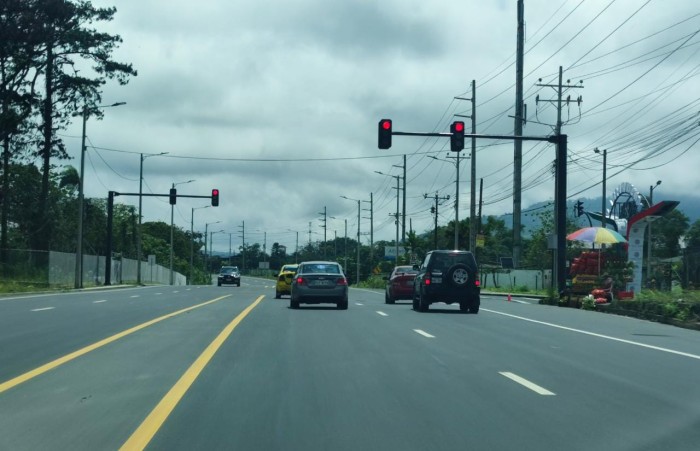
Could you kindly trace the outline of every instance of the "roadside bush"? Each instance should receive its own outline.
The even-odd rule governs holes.
[[[364,281],[360,281],[358,287],[364,288],[381,289],[385,288],[386,282],[381,275],[373,275]]]

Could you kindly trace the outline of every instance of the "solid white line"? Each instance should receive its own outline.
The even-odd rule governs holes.
[[[422,330],[418,329],[413,329],[414,331],[415,332],[425,337],[430,338],[435,338],[434,336]]]
[[[501,315],[511,317],[517,319],[560,329],[574,332],[605,339],[641,347],[669,353],[700,360],[700,355],[693,354],[656,346],[646,344],[596,333],[545,322],[505,313],[487,309],[482,309],[482,310]]]
[[[375,312],[382,316],[386,316],[385,317],[389,315],[381,311],[380,311]]]
[[[107,302],[107,300],[97,300],[92,302],[94,303],[94,304]]]
[[[541,395],[550,396],[554,396],[554,393],[515,374],[510,372],[500,372],[498,373],[533,391]]]
[[[30,311],[34,312],[50,310],[55,309],[55,307],[47,307],[45,308],[41,308],[33,309]]]

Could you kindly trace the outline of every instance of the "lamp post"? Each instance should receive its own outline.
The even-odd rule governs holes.
[[[164,155],[169,152],[160,152],[162,153],[148,155],[140,154],[140,166],[139,189],[139,206],[137,238],[137,285],[141,285],[141,277],[142,243],[141,231],[142,217],[142,193],[143,171],[143,163],[146,158],[156,156]]]
[[[209,249],[210,255],[213,251],[213,235],[217,233],[225,233],[225,232],[222,228],[221,230],[215,231],[210,232],[209,243],[210,241],[210,247]],[[205,238],[206,240],[206,237]]]
[[[606,226],[605,222],[606,218],[606,177],[607,155],[607,149],[603,149],[602,151],[597,148],[595,148],[594,151],[596,153],[600,153],[602,152],[603,156],[603,169],[602,192],[601,220],[601,227],[605,228]]]
[[[207,251],[208,235],[208,226],[211,225],[220,223],[221,221],[220,220],[215,222],[207,223],[205,225],[205,229],[204,240],[205,244],[204,259],[204,270],[205,274],[207,273],[208,269]]]
[[[361,200],[349,198],[345,196],[339,196],[347,200],[356,201],[358,210],[357,219],[357,262],[356,266],[357,266],[356,282],[359,286],[360,276],[360,210]]]
[[[83,240],[83,215],[84,193],[84,161],[86,149],[85,143],[86,139],[86,125],[89,111],[87,105],[85,104],[82,111],[82,134],[80,158],[80,171],[78,191],[78,227],[77,236],[76,255],[75,274],[74,289],[82,288],[83,258],[82,244]],[[92,108],[104,108],[120,106],[126,104],[126,102],[117,102],[111,105],[97,106]],[[111,256],[106,257],[111,259]]]
[[[647,236],[648,240],[647,245],[648,249],[647,258],[647,279],[651,280],[650,279],[651,275],[651,269],[652,247],[652,222],[649,222],[648,227],[648,234]],[[650,185],[650,188],[648,202],[648,208],[651,208],[653,205],[653,192],[655,188],[659,186],[663,182],[660,180],[658,180],[655,185]]]
[[[193,275],[193,261],[194,239],[193,229],[194,217],[194,211],[200,209],[208,208],[211,206],[209,205],[205,206],[199,207],[193,207],[191,210],[191,227],[190,231],[191,235],[191,250],[190,257],[189,280],[189,285],[192,285]],[[206,240],[206,235],[205,238]]]
[[[170,269],[169,284],[174,285],[173,263],[174,255],[174,205],[171,205],[171,219],[170,242]],[[177,185],[190,183],[196,180],[188,180],[188,181],[173,183],[172,188],[174,189]]]
[[[399,190],[400,190],[399,181],[402,177],[401,176],[386,174],[379,171],[374,171],[375,173],[395,178],[397,183],[396,190],[397,190],[395,222],[396,226],[395,252],[395,266],[398,266],[399,262],[398,260],[399,256],[399,195],[400,197]]]

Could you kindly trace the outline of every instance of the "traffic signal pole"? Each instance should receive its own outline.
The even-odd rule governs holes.
[[[554,279],[557,284],[557,292],[560,293],[566,289],[566,275],[565,271],[566,255],[566,203],[567,181],[567,157],[568,136],[560,133],[547,137],[474,134],[459,134],[465,137],[480,139],[487,139],[533,141],[545,141],[556,145],[555,194],[555,262],[553,270]],[[411,132],[393,131],[393,125],[390,119],[383,119],[379,122],[380,144],[390,145],[382,148],[389,148],[392,140],[382,139],[382,134],[387,134],[399,136],[448,137],[453,138],[454,133],[418,132]],[[381,126],[388,123],[388,128]]]
[[[158,197],[171,197],[173,193],[162,194],[140,193],[121,193],[114,191],[108,191],[107,216],[107,234],[105,272],[104,285],[106,286],[111,285],[111,271],[112,266],[111,262],[113,242],[113,212],[114,196],[135,196]],[[213,200],[213,196],[189,195],[176,194],[176,197],[191,198],[208,198]],[[216,190],[216,194],[217,206],[218,204],[218,190]]]

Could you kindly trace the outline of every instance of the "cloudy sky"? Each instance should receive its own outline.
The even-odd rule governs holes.
[[[447,132],[455,114],[471,114],[471,102],[454,97],[471,97],[471,80],[476,82],[476,126],[478,134],[513,134],[517,0],[271,0],[267,1],[231,0],[92,0],[95,6],[117,6],[115,20],[98,28],[123,37],[115,59],[132,63],[139,73],[127,86],[105,85],[104,104],[123,101],[128,105],[107,109],[104,121],[89,120],[85,186],[87,197],[106,197],[107,191],[138,192],[140,154],[144,154],[144,193],[167,193],[173,183],[195,181],[177,186],[180,194],[209,195],[213,187],[221,190],[220,207],[194,210],[194,229],[214,231],[214,251],[240,246],[243,221],[248,243],[278,242],[294,249],[297,233],[301,244],[323,239],[322,212],[327,209],[328,238],[344,236],[346,219],[349,237],[357,232],[357,202],[341,198],[374,200],[374,240],[391,239],[395,236],[396,176],[402,174],[403,155],[407,155],[407,219],[418,233],[432,229],[429,195],[451,196],[440,208],[440,225],[454,218],[456,165],[447,138],[394,137],[391,150],[377,150],[377,122],[381,117],[392,118],[395,131]],[[526,37],[523,82],[529,120],[523,134],[540,137],[553,134],[555,90],[537,84],[556,84],[559,65],[572,88],[564,93],[573,100],[562,110],[563,132],[569,135],[569,199],[600,197],[603,163],[595,148],[608,150],[608,192],[625,181],[648,193],[650,183],[664,181],[654,192],[654,199],[671,198],[675,192],[700,192],[700,116],[700,4],[695,0],[525,0]],[[512,213],[513,171],[513,142],[478,140],[476,177],[483,180],[483,215]],[[524,143],[522,208],[554,198],[553,146],[541,143]],[[459,218],[468,217],[470,205],[470,143],[468,139],[460,170]],[[148,197],[143,200],[144,221],[170,221],[168,198]],[[179,199],[173,216],[177,226],[189,229],[193,208],[209,205],[207,199]],[[80,123],[67,130],[65,140],[75,159],[67,164],[79,165]],[[369,242],[369,202],[362,202],[362,241]],[[119,197],[117,202],[138,205],[137,197]]]

